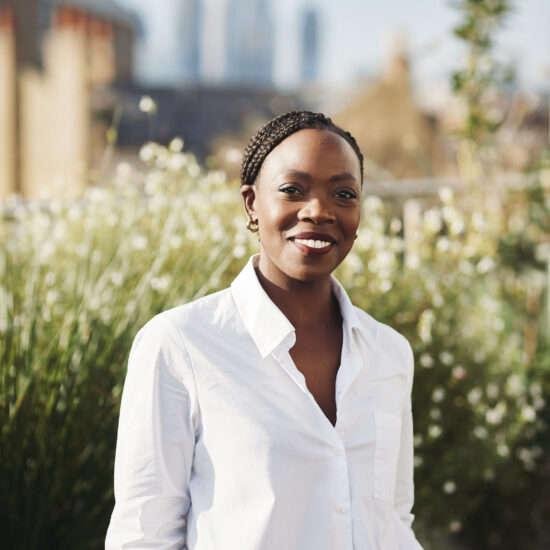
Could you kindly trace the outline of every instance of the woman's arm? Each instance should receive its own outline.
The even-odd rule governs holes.
[[[167,319],[157,316],[138,333],[132,347],[121,404],[115,464],[115,505],[106,538],[106,550],[115,550],[136,548],[165,549],[184,549],[185,519],[190,506],[190,500],[188,488],[195,443],[195,388],[188,358],[176,330]]]

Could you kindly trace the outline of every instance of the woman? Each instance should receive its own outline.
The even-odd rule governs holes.
[[[116,503],[107,537],[106,548],[187,548],[195,550],[409,550],[421,548],[411,531],[413,494],[412,420],[410,402],[413,366],[412,350],[404,338],[354,306],[332,273],[352,248],[360,218],[363,157],[353,137],[322,114],[291,112],[273,119],[254,136],[244,154],[241,191],[251,232],[259,231],[260,253],[249,260],[230,288],[155,316],[138,334],[132,348],[121,407],[115,470]]]

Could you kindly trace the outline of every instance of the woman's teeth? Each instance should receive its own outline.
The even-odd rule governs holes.
[[[297,239],[294,239],[296,243],[299,243],[307,246],[311,248],[323,248],[328,247],[328,246],[333,243],[324,241],[309,239],[301,239],[295,238]]]

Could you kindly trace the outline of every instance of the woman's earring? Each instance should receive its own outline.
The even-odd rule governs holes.
[[[359,238],[358,237],[358,233],[357,232],[354,238],[355,239]]]
[[[248,222],[246,226],[249,231],[253,233],[257,232],[259,229],[259,225],[257,220],[253,220],[252,217],[249,217]]]

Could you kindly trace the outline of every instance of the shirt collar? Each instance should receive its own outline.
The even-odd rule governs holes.
[[[288,339],[291,348],[295,341],[295,330],[292,324],[272,301],[261,285],[257,277],[254,265],[257,261],[258,255],[253,255],[231,285],[231,290],[240,316],[247,330],[256,344],[262,357],[265,358],[271,353],[284,341]],[[360,328],[359,320],[352,304],[345,290],[335,277],[331,276],[332,289],[339,303],[341,314],[344,321],[344,330],[348,331],[349,341],[353,342],[352,331]]]

